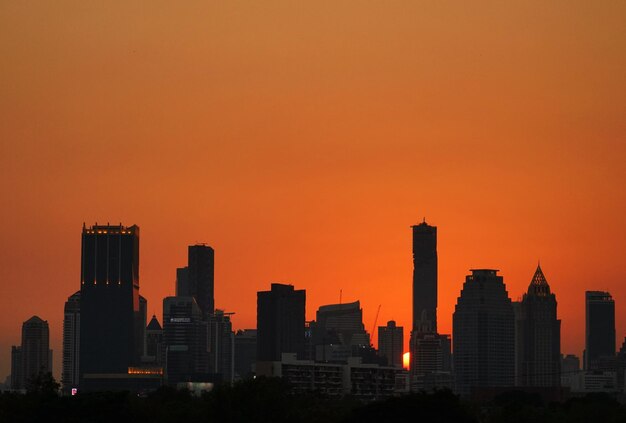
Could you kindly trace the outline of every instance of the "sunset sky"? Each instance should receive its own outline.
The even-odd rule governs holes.
[[[60,377],[63,304],[79,287],[82,222],[140,225],[140,293],[148,299],[149,314],[161,317],[163,297],[174,294],[175,269],[186,264],[187,245],[202,241],[214,247],[216,260],[216,306],[233,312],[234,328],[256,327],[256,291],[268,289],[271,282],[289,283],[307,291],[307,318],[312,320],[319,305],[338,302],[341,288],[344,302],[361,300],[366,330],[371,331],[380,304],[379,326],[394,318],[409,337],[412,274],[410,225],[426,220],[438,227],[440,332],[450,333],[454,305],[470,268],[500,268],[511,299],[516,300],[526,291],[539,259],[557,300],[562,327],[562,352],[581,354],[584,347],[584,290],[609,290],[615,298],[618,349],[626,333],[626,2],[620,1],[308,1],[0,1],[0,287],[0,383],[10,371],[10,346],[20,344],[22,322],[36,314],[50,323],[55,376]]]

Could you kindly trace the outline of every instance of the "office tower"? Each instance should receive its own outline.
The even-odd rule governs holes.
[[[598,291],[586,291],[586,337],[584,361],[585,370],[591,370],[600,368],[603,361],[611,361],[615,356],[615,346],[616,342],[615,327],[615,303],[610,293]]]
[[[188,274],[188,267],[181,268],[176,268],[176,296],[193,296],[189,287]]]
[[[446,335],[435,333],[413,331],[410,343],[411,356],[410,371],[410,383],[413,391],[431,391],[438,388],[453,388],[451,369],[451,344],[450,335]]]
[[[513,387],[515,379],[515,325],[513,308],[502,277],[497,275],[497,270],[485,269],[472,269],[472,274],[467,276],[453,314],[453,359],[457,393],[467,397],[474,388],[491,387]]]
[[[235,380],[249,379],[256,373],[257,339],[257,329],[245,329],[243,330],[238,330],[234,337],[235,349],[235,362],[234,366],[235,376]]]
[[[214,250],[209,246],[202,244],[197,245],[188,246],[188,252],[187,281],[189,294],[195,298],[205,318],[214,312]]]
[[[37,376],[38,374],[52,372],[52,352],[49,348],[49,328],[48,323],[37,316],[33,316],[22,324],[22,334],[21,347],[12,347],[12,389],[24,389],[28,387],[29,380]]]
[[[520,302],[515,306],[516,314],[516,385],[527,387],[558,387],[560,383],[560,322],[557,318],[557,302],[539,265],[538,265],[527,291]]]
[[[351,356],[359,356],[363,347],[369,347],[370,343],[369,335],[366,331],[362,319],[362,311],[359,300],[351,303],[324,305],[319,308],[316,314],[316,321],[311,323],[312,338],[315,360],[322,361],[346,361]]]
[[[230,318],[233,313],[226,313],[222,310],[215,310],[214,314],[210,315],[208,320],[209,352],[209,372],[213,374],[219,375],[222,381],[228,384],[232,384],[234,379],[234,353],[235,349],[234,342],[234,335]]]
[[[139,353],[136,351],[137,341],[136,313],[140,312],[139,299],[139,228],[135,226],[128,227],[97,224],[89,228],[83,225],[82,238],[80,310],[81,314],[80,331],[80,382],[82,390],[101,389],[96,379],[109,378],[113,383],[115,379],[113,375],[127,374],[129,367],[133,366]]]
[[[23,382],[24,380],[22,370],[22,353],[21,346],[12,346],[11,355],[11,389],[15,390],[24,389]]]
[[[142,358],[145,354],[146,346],[146,337],[147,315],[147,300],[143,296],[139,295],[139,307],[138,311],[134,313],[135,315],[135,357],[133,361],[136,363],[141,363]]]
[[[578,356],[571,354],[567,354],[569,355],[561,356],[561,367],[560,371],[561,379],[561,386],[571,388],[576,386],[576,382],[579,378],[580,368],[580,360]]]
[[[146,328],[146,345],[145,362],[151,362],[158,366],[162,366],[163,364],[162,356],[163,334],[163,330],[154,314]]]
[[[175,385],[182,382],[200,382],[209,380],[209,357],[207,333],[207,324],[203,317],[202,312],[194,297],[166,297],[163,301],[163,355],[166,365],[166,376],[168,384]]]
[[[72,388],[78,388],[79,384],[79,369],[80,335],[80,290],[69,297],[65,304],[64,309],[63,334],[63,363],[61,381],[63,392],[67,394],[71,392]]]
[[[271,291],[261,291],[257,293],[257,361],[280,361],[283,353],[295,353],[300,357],[304,355],[304,339],[306,290],[294,290],[293,285],[271,283]]]
[[[378,326],[378,349],[379,355],[387,360],[387,365],[395,367],[402,368],[403,362],[402,360],[403,356],[404,341],[403,334],[403,326],[397,326],[395,321],[392,320],[387,323],[387,326]]]
[[[437,307],[437,291],[438,269],[437,246],[437,227],[428,225],[425,220],[420,224],[412,226],[413,234],[413,330],[436,333],[437,329],[436,313]]]

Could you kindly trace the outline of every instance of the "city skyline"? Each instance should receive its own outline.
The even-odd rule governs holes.
[[[438,228],[438,333],[452,333],[452,311],[469,268],[498,268],[513,302],[525,293],[538,260],[557,298],[563,351],[581,356],[585,341],[585,290],[610,292],[614,300],[617,344],[626,332],[626,189],[626,106],[625,3],[574,0],[564,5],[533,0],[475,4],[461,1],[327,2],[296,3],[283,0],[250,4],[191,0],[182,4],[112,2],[81,6],[62,0],[51,4],[8,2],[0,16],[0,218],[4,224],[0,237],[0,378],[9,373],[11,345],[19,345],[21,323],[36,314],[49,322],[56,378],[61,368],[63,305],[80,283],[80,240],[76,233],[82,223],[138,224],[141,228],[141,295],[147,299],[147,316],[161,316],[162,299],[175,294],[176,269],[188,264],[188,246],[204,242],[215,249],[215,306],[231,313],[235,330],[256,326],[256,294],[276,282],[307,290],[306,320],[323,304],[360,302],[365,329],[393,320],[407,331],[411,328],[411,226],[426,220]]]

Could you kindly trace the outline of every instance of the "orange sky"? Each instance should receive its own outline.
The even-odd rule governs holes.
[[[584,341],[584,290],[609,290],[616,300],[618,345],[626,333],[626,191],[626,2],[462,1],[205,1],[110,1],[99,4],[61,0],[53,2],[0,2],[0,219],[5,223],[0,233],[0,379],[10,372],[10,345],[20,343],[21,323],[35,313],[50,322],[56,377],[60,372],[62,319],[64,299],[79,288],[81,223],[138,224],[141,229],[140,292],[148,299],[149,313],[161,314],[161,298],[174,292],[175,268],[185,265],[187,244],[206,241],[216,250],[216,305],[231,311],[236,329],[256,326],[256,292],[276,281],[307,289],[307,318],[313,319],[318,305],[337,302],[341,287],[344,301],[361,300],[366,328],[370,332],[380,303],[379,325],[392,318],[409,329],[411,312],[411,225],[425,218],[439,228],[439,328],[450,333],[453,307],[469,267],[500,268],[511,297],[516,300],[526,289],[539,259],[559,302],[563,352],[581,354]]]

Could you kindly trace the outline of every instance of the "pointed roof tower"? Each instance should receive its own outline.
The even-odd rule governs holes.
[[[539,263],[530,284],[528,288],[528,294],[531,295],[542,296],[546,296],[550,295],[550,288],[548,283],[545,277]]]
[[[157,319],[156,315],[153,315],[153,316],[148,325],[146,329],[150,331],[158,331],[162,330],[162,328]]]

